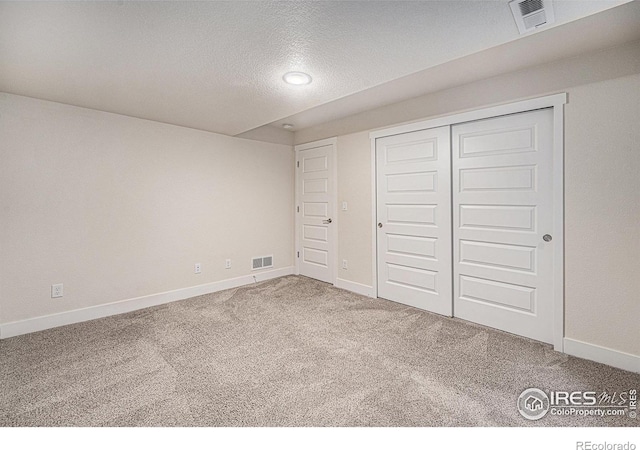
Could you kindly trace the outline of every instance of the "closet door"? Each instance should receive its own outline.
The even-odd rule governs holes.
[[[452,127],[452,135],[454,250],[454,313],[457,317],[549,343],[553,342],[553,280],[552,273],[554,242],[551,235],[553,222],[552,202],[553,190],[553,114],[551,108],[461,124]]]
[[[378,295],[383,298],[441,314],[452,316],[451,243],[450,130],[448,126],[376,139],[377,177],[377,245]]]
[[[297,257],[299,274],[329,283],[333,282],[333,270],[334,252],[332,227],[335,227],[333,216],[335,197],[335,179],[333,169],[335,162],[335,144],[320,140],[320,144],[312,143],[296,147],[297,163],[296,175],[298,203],[297,222]]]

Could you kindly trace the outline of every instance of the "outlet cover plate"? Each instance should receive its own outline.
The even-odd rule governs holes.
[[[55,284],[51,286],[51,298],[58,298],[63,297],[63,284]]]

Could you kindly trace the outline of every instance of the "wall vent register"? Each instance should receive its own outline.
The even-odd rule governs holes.
[[[269,255],[271,256],[257,257],[252,258],[252,270],[256,270],[260,269],[269,268],[273,267],[273,255]]]

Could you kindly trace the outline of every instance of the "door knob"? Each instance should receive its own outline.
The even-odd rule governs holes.
[[[382,228],[383,226],[383,224],[382,223],[378,223],[378,228]]]
[[[326,220],[323,220],[323,224],[330,224],[332,223],[332,219],[330,218]]]
[[[552,241],[552,236],[550,234],[546,234],[543,236],[543,240],[546,242],[548,242]]]

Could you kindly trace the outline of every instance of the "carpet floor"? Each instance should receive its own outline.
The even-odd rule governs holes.
[[[25,335],[0,341],[0,426],[639,426],[639,420],[626,417],[561,417],[548,415],[539,421],[528,421],[519,415],[515,402],[524,388],[537,387],[546,390],[582,390],[616,392],[640,387],[640,375],[558,353],[547,345],[456,319],[446,318],[392,302],[364,297],[301,276],[286,277],[116,316]]]

